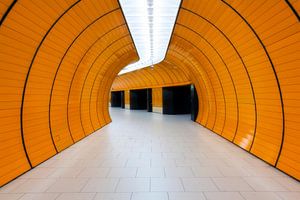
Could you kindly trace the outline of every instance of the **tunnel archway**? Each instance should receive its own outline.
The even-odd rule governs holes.
[[[108,110],[110,88],[123,90],[145,88],[154,88],[152,92],[159,99],[160,87],[194,83],[199,98],[197,122],[282,171],[299,180],[300,175],[299,124],[299,59],[300,41],[299,6],[297,1],[245,1],[241,2],[219,0],[205,1],[187,0],[182,3],[165,60],[153,69],[147,68],[117,77],[118,72],[126,65],[139,59],[120,6],[117,0],[101,1],[91,0],[85,1],[77,0],[53,2],[43,1],[26,1],[8,0],[0,3],[1,73],[0,78],[1,110],[0,114],[1,120],[0,141],[1,155],[0,186],[36,166],[102,127],[111,122]],[[153,110],[159,108],[159,102],[153,101]]]

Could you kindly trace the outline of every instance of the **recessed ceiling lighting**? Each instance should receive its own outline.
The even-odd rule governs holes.
[[[139,61],[128,65],[120,71],[119,75],[156,64],[162,61],[165,57],[170,40],[172,32],[178,12],[181,0],[120,0],[120,4],[124,14],[139,56]]]

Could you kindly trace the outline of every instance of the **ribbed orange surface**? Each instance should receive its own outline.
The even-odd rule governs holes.
[[[196,87],[199,99],[199,114],[196,121],[267,162],[299,180],[300,176],[300,64],[299,56],[300,42],[299,1],[289,0],[251,1],[217,0],[184,0],[181,6],[165,61],[159,65],[160,71],[146,69],[128,75],[117,87],[127,89],[145,87],[159,87],[191,81]],[[139,59],[117,0],[104,0],[20,1],[5,0],[0,2],[0,118],[0,186],[37,165],[110,122],[108,107],[109,94],[113,81],[120,70],[129,63]],[[173,69],[165,63],[171,63],[179,69]]]

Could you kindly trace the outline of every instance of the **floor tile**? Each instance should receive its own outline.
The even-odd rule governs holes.
[[[17,200],[56,200],[56,198],[61,194],[57,193],[27,193],[29,194],[25,194],[19,199]]]
[[[199,192],[170,192],[169,195],[169,200],[206,200],[206,199],[203,193]]]
[[[132,199],[130,200],[168,200],[168,194],[166,193],[159,193],[153,192],[149,192],[147,193],[133,193]]]
[[[82,190],[82,192],[114,192],[116,187],[119,180],[118,178],[94,178],[90,179]]]
[[[101,166],[102,167],[116,167],[120,168],[121,167],[125,167],[127,160],[128,159],[108,159],[104,160]]]
[[[94,199],[92,200],[131,200],[132,193],[97,193]]]
[[[46,191],[49,192],[80,192],[85,185],[86,185],[88,180],[84,178],[67,178],[69,179],[64,178],[62,179],[57,179],[55,183]]]
[[[278,192],[277,194],[284,200],[299,200],[300,198],[300,192]]]
[[[207,200],[246,200],[239,194],[241,193],[235,192],[204,192],[204,194]]]
[[[128,159],[127,164],[126,162],[126,167],[150,167],[150,159]]]
[[[137,177],[164,177],[165,175],[164,168],[152,168],[146,167],[148,168],[143,167],[142,168],[138,168],[137,175]]]
[[[276,181],[271,178],[267,177],[245,177],[244,180],[256,191],[287,191],[287,188],[282,185]]]
[[[117,187],[116,192],[146,192],[150,191],[150,179],[148,178],[121,178],[119,182]]]
[[[178,178],[151,178],[151,191],[154,192],[179,192],[184,191],[182,183],[180,179]]]
[[[192,168],[193,172],[194,173],[196,177],[223,177],[223,174],[215,167],[202,166],[200,167],[196,167]]]
[[[210,178],[183,178],[182,180],[185,191],[192,192],[209,191],[218,191],[218,189],[214,183]]]
[[[136,177],[137,172],[137,168],[127,167],[129,168],[112,168],[108,174],[108,177],[111,178],[117,178],[132,177]]]
[[[189,177],[194,177],[194,175],[191,169],[192,168],[186,167],[166,167],[165,170],[166,176],[167,178],[180,177],[184,178]]]
[[[107,177],[108,174],[110,170],[110,168],[85,168],[81,170],[81,171],[77,176],[77,177],[86,178],[102,178]]]
[[[56,179],[28,179],[27,181],[22,184],[18,187],[13,190],[13,192],[18,193],[29,193],[44,192],[52,185],[56,182]]]
[[[253,191],[253,189],[248,185],[246,181],[241,178],[230,177],[226,177],[224,178],[212,178],[215,184],[216,184],[220,191]]]
[[[64,193],[60,195],[56,200],[93,200],[94,196],[95,198],[96,193]]]
[[[281,200],[281,199],[276,193],[270,192],[241,192],[241,195],[247,200]]]
[[[0,193],[0,199],[3,200],[17,200],[22,196],[24,195],[22,194],[8,194]]]

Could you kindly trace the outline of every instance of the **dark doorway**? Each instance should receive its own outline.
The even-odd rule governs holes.
[[[121,91],[112,91],[111,94],[111,107],[121,107],[122,103],[121,102]]]
[[[185,85],[187,86],[166,87],[163,88],[163,114],[187,114],[191,113],[191,96],[190,85]]]
[[[140,89],[138,90],[130,90],[130,109],[137,110],[146,110],[147,108],[147,89]]]
[[[121,91],[121,108],[125,108],[125,92],[123,91]]]
[[[152,112],[152,89],[150,88],[148,89],[147,90],[147,110],[148,112]]]
[[[191,120],[196,121],[198,113],[198,97],[196,89],[194,85],[191,85],[190,89],[191,93]]]

